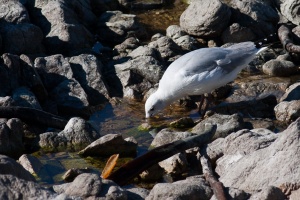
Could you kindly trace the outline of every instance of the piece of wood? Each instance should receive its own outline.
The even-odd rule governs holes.
[[[300,53],[300,46],[295,44],[294,43],[292,39],[292,33],[290,29],[291,28],[284,24],[283,25],[282,24],[278,30],[278,36],[285,50],[291,53]]]
[[[39,110],[33,108],[23,107],[19,107],[15,106],[17,107],[0,107],[0,118],[18,118],[26,123],[27,123],[46,126],[46,127],[50,127],[60,129],[64,129],[64,128],[68,121],[61,117]]]
[[[106,178],[112,180],[116,183],[121,186],[127,183],[136,176],[147,169],[153,165],[174,155],[178,153],[194,147],[201,146],[210,142],[216,130],[216,125],[207,124],[206,130],[199,134],[182,140],[178,140],[174,142],[163,145],[153,149],[141,156],[125,164],[109,176]]]
[[[218,179],[214,176],[214,172],[213,171],[210,163],[206,157],[201,155],[200,160],[202,167],[203,173],[206,179],[209,183],[217,200],[226,200],[226,198],[223,185],[222,183],[218,181]]]
[[[106,163],[106,164],[103,170],[102,171],[101,177],[105,179],[111,174],[116,164],[119,157],[119,154],[114,154],[111,156],[110,157]]]

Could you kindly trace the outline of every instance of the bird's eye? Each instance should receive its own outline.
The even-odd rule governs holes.
[[[151,106],[150,111],[154,111],[154,107],[152,107]]]

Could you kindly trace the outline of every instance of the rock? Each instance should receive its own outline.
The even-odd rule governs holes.
[[[127,199],[130,200],[143,200],[148,196],[150,191],[144,188],[132,187],[134,188],[125,188],[127,192]]]
[[[225,29],[229,22],[231,14],[230,8],[225,4],[218,0],[204,0],[202,1],[192,1],[188,8],[184,11],[180,17],[180,26],[183,30],[189,34],[194,36],[205,37],[215,37],[221,35],[222,31]]]
[[[224,152],[225,144],[225,139],[223,138],[218,138],[212,142],[208,144],[203,146],[203,148],[201,148],[201,155],[205,155],[208,156],[211,162],[213,163],[217,162],[215,161],[222,156],[223,156]]]
[[[283,101],[289,101],[296,100],[300,100],[300,83],[295,83],[291,85],[286,89],[286,91],[282,97],[281,96],[280,102]]]
[[[42,187],[40,184],[30,181],[22,179],[12,175],[0,175],[0,199],[30,199],[34,200],[43,199],[69,199],[69,198],[65,196],[61,196],[58,198],[57,194],[50,190]]]
[[[155,137],[152,142],[150,146],[152,147],[156,147],[182,139],[184,139],[196,135],[190,132],[175,132],[170,129],[166,128],[158,132],[155,136]]]
[[[161,168],[159,164],[155,164],[153,165],[146,170],[139,174],[139,178],[144,182],[149,182],[151,183],[156,182],[161,180],[165,172],[164,169]]]
[[[300,100],[294,100],[287,102],[288,101],[283,101],[276,105],[274,109],[276,117],[277,120],[285,122],[290,122],[296,120],[299,116],[300,118]]]
[[[161,57],[166,60],[170,60],[173,57],[178,56],[178,54],[182,54],[183,53],[181,48],[170,38],[166,36],[163,36],[154,41],[149,43],[148,46],[148,47],[156,49],[160,52]]]
[[[286,199],[286,197],[279,188],[273,186],[269,186],[265,188],[261,188],[261,191],[253,194],[249,199],[250,200],[258,200],[262,199],[267,200],[279,200]]]
[[[223,183],[225,187],[233,187],[252,193],[263,188],[270,186],[278,187],[282,184],[290,182],[295,183],[299,182],[299,176],[300,172],[298,155],[300,123],[300,118],[299,118],[294,122],[284,131],[278,134],[274,134],[262,136],[258,143],[253,143],[248,139],[255,140],[251,135],[239,132],[232,134],[225,139],[229,142],[225,143],[227,150],[224,151],[224,156],[217,160],[216,172],[220,176],[219,180]],[[240,141],[238,135],[245,137],[245,140]],[[265,139],[270,140],[267,144]],[[275,136],[278,138],[274,140]],[[229,145],[235,143],[235,145]]]
[[[156,184],[150,192],[150,193],[146,198],[146,200],[157,199],[176,199],[180,200],[189,199],[197,199],[201,200],[210,199],[213,193],[212,191],[203,178],[199,176],[191,176],[193,177],[189,177],[185,180],[177,181],[173,183],[160,183]]]
[[[173,25],[169,26],[166,30],[166,36],[167,36],[171,38],[175,41],[177,39],[178,39],[183,36],[187,35],[188,34],[184,31],[183,31],[181,27],[177,25]]]
[[[234,188],[224,188],[225,190],[225,194],[227,199],[232,200],[245,200],[249,199],[250,196],[251,195],[241,190]],[[217,200],[216,196],[214,194],[210,200]]]
[[[16,161],[9,157],[0,154],[0,179],[6,177],[3,175],[10,175],[16,179],[22,179],[28,181],[35,181],[34,177],[18,163]],[[1,180],[2,184],[4,183]]]
[[[159,161],[159,166],[164,169],[167,174],[171,174],[173,175],[185,173],[188,167],[188,162],[185,153],[178,153],[160,162]]]
[[[237,114],[229,115],[225,115],[215,114],[203,120],[194,127],[191,132],[193,133],[197,133],[200,132],[205,129],[205,124],[209,123],[210,124],[215,124],[217,125],[217,129],[215,134],[212,139],[216,139],[220,137],[225,137],[233,132],[237,131],[243,128],[244,126],[243,118],[239,115]]]
[[[223,43],[236,43],[248,41],[253,41],[256,37],[255,35],[250,28],[244,27],[237,23],[234,23],[226,29],[222,34],[222,39]]]
[[[68,149],[72,151],[77,151],[83,148],[84,148],[94,141],[100,137],[99,133],[96,132],[92,127],[92,126],[82,119],[77,117],[75,117],[70,119],[66,126],[64,130],[58,133],[53,132],[49,132],[41,134],[40,135],[40,139],[39,143],[40,147],[44,149],[44,150],[53,151],[64,151]]]
[[[123,42],[122,43],[115,46],[113,50],[114,50],[114,54],[118,56],[113,58],[117,59],[115,58],[125,57],[135,49],[139,47],[139,42],[135,37],[132,37],[128,38]]]
[[[285,0],[287,1],[282,1],[280,5],[280,9],[283,16],[285,17],[294,24],[296,25],[300,25],[300,18],[298,14],[299,8],[300,10],[300,5],[296,2],[292,0]]]
[[[188,35],[184,35],[186,36],[183,36],[175,40],[174,40],[176,44],[182,48],[183,50],[187,51],[191,51],[196,50],[204,46],[197,40],[195,38]]]
[[[123,138],[120,134],[108,134],[104,136],[95,141],[79,152],[79,154],[85,157],[88,156],[110,156],[114,154],[120,154],[121,157],[131,156],[135,156],[137,152],[137,144],[132,142],[128,142],[125,140]]]
[[[3,154],[14,157],[19,157],[22,153],[24,149],[23,139],[24,135],[23,124],[19,119],[15,118],[12,118],[7,121],[1,122],[0,123],[0,154]]]
[[[34,94],[27,88],[25,87],[20,87],[13,91],[13,95],[12,96],[14,103],[16,106],[27,107],[34,108],[40,110],[42,110],[41,106],[38,101]]]
[[[181,118],[177,120],[170,123],[170,126],[174,128],[186,128],[193,127],[195,124],[192,118],[188,117],[184,117],[182,118]]]
[[[33,156],[30,154],[23,154],[19,159],[18,161],[26,170],[32,174],[38,174],[41,169],[43,166],[43,165],[40,161],[39,159],[34,156]]]
[[[72,57],[70,58],[69,62],[73,72],[76,80],[80,83],[81,86],[84,90],[87,95],[87,99],[91,105],[96,105],[107,102],[109,97],[109,92],[107,86],[108,85],[104,82],[102,73],[103,67],[103,65],[94,55],[82,54],[81,55]]]
[[[26,9],[19,1],[15,0],[8,1],[6,0],[1,0],[0,3],[1,7],[0,16],[3,16],[0,18],[6,22],[18,24],[21,23],[28,23],[29,21],[29,17],[28,13]]]
[[[11,97],[7,96],[5,97],[0,97],[0,106],[5,107],[12,106],[13,104],[13,99]]]
[[[44,47],[42,44],[43,38],[43,34],[40,28],[32,24],[27,23],[24,23],[20,24],[6,24],[0,28],[0,32],[2,37],[2,41],[3,51],[8,53],[20,55],[21,54],[34,54],[43,53],[44,51]]]
[[[299,198],[300,194],[300,189],[295,190],[297,191],[292,191],[291,195],[289,197],[290,200],[297,200]]]
[[[261,39],[272,33],[276,32],[276,28],[279,17],[276,10],[270,5],[266,1],[256,0],[252,0],[248,1],[244,0],[240,1],[241,0],[234,0],[230,1],[230,5],[233,9],[232,10],[232,18],[234,23],[238,23],[243,27],[249,28],[258,38],[255,39]]]
[[[64,174],[62,178],[63,178],[63,180],[67,182],[71,182],[79,175],[85,173],[91,173],[92,170],[87,168],[81,169],[77,168],[73,168],[71,169],[70,169]]]
[[[105,11],[100,17],[98,23],[98,33],[102,40],[106,43],[118,44],[122,43],[125,39],[129,37],[134,36],[141,39],[145,37],[147,33],[146,33],[145,29],[141,26],[137,20],[136,15],[130,14],[124,14],[120,11]]]
[[[293,62],[289,61],[281,60],[270,60],[263,65],[263,69],[262,67],[264,73],[271,76],[277,76],[281,77],[290,76],[298,73],[299,71],[298,66],[296,66]]]

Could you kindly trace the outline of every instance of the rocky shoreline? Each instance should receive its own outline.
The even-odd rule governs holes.
[[[0,0],[0,45],[1,49],[0,80],[0,199],[214,199],[218,199],[204,174],[199,157],[205,157],[211,162],[218,179],[224,186],[227,199],[298,199],[300,195],[300,140],[300,67],[299,52],[287,52],[289,46],[282,47],[282,43],[273,44],[268,50],[251,62],[238,80],[212,92],[214,98],[214,102],[202,121],[196,122],[189,118],[182,118],[157,133],[150,147],[156,147],[195,135],[204,130],[207,124],[215,124],[217,129],[212,142],[204,146],[187,150],[158,163],[139,175],[140,181],[157,183],[150,189],[129,185],[121,186],[92,172],[88,169],[70,169],[65,175],[65,183],[44,187],[37,182],[39,171],[45,166],[37,157],[30,154],[40,149],[49,152],[73,151],[83,157],[92,156],[108,157],[113,154],[119,154],[123,157],[136,157],[138,143],[132,137],[124,139],[121,135],[100,132],[87,120],[92,113],[107,104],[113,104],[121,98],[126,98],[133,101],[143,101],[155,90],[162,75],[171,62],[185,53],[199,48],[226,45],[233,43],[261,39],[278,31],[278,27],[283,24],[291,31],[290,37],[295,45],[300,43],[300,21],[298,13],[300,5],[292,0],[272,0],[268,1],[256,0],[245,1],[235,0],[228,1],[212,0],[191,1],[181,16],[177,25],[170,25],[165,32],[149,35],[147,30],[130,11],[136,9],[152,9],[175,3],[164,1],[150,3],[110,0],[76,0],[72,1],[60,0]],[[195,97],[188,97],[175,103],[191,108],[196,106]],[[186,131],[180,131],[170,127],[182,127],[187,126]],[[31,109],[20,112],[24,107]],[[283,128],[279,129],[277,124],[281,124]],[[146,124],[146,129],[152,124]]]

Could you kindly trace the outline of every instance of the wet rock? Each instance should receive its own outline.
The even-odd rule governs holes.
[[[21,87],[13,91],[13,95],[12,96],[14,103],[14,105],[24,107],[28,107],[37,109],[42,110],[41,106],[38,101],[34,94],[27,88],[25,87]]]
[[[44,188],[38,184],[34,182],[22,179],[12,175],[0,175],[0,199],[30,199],[34,200],[43,199],[54,199],[57,197],[57,199],[69,199],[65,196],[60,196],[60,198],[58,198],[56,193]]]
[[[227,137],[226,140],[230,143],[226,143],[226,149],[224,153],[224,156],[217,160],[217,164],[216,171],[220,177],[219,180],[223,183],[225,187],[234,187],[249,192],[254,192],[263,188],[270,186],[278,187],[282,184],[289,182],[299,182],[299,159],[298,155],[300,122],[300,118],[299,118],[294,122],[284,131],[278,134],[272,134],[256,137],[251,137],[252,132],[250,134],[238,132]],[[257,137],[264,139],[257,143],[256,142],[252,143]],[[238,135],[245,137],[245,140],[240,141]],[[268,142],[266,144],[266,138]]]
[[[148,47],[156,49],[160,52],[161,57],[166,60],[168,60],[172,58],[173,57],[178,56],[178,54],[182,54],[183,53],[181,48],[170,38],[166,36],[163,36],[154,41],[149,43],[148,46]]]
[[[277,76],[281,77],[290,76],[295,74],[299,71],[298,66],[296,66],[293,62],[289,61],[281,60],[270,60],[263,65],[263,69],[262,67],[264,73],[271,76]]]
[[[125,39],[129,37],[134,36],[138,38],[142,38],[146,36],[146,32],[144,28],[141,26],[137,20],[136,15],[130,14],[124,14],[120,11],[106,11],[100,16],[98,24],[98,31],[99,35],[103,41],[107,43],[109,40],[109,42],[114,44],[118,44],[122,43]]]
[[[273,186],[269,186],[265,188],[261,188],[261,191],[253,194],[249,199],[250,200],[256,200],[260,199],[269,200],[279,200],[286,199],[286,197],[279,188]]]
[[[146,198],[146,200],[157,199],[168,199],[166,198],[182,200],[185,199],[199,199],[201,200],[210,199],[213,193],[212,191],[203,178],[199,176],[191,176],[193,177],[189,177],[185,180],[177,181],[173,183],[160,183],[156,184],[150,192],[150,193]]]
[[[92,127],[92,126],[82,119],[77,117],[75,117],[70,119],[66,126],[64,130],[58,133],[56,132],[49,132],[41,134],[40,135],[40,139],[39,143],[40,147],[44,149],[44,150],[53,151],[64,151],[68,149],[72,151],[77,151],[85,147],[100,137],[99,133],[96,132]]]
[[[241,25],[237,23],[234,23],[226,29],[222,34],[222,37],[223,43],[237,43],[241,42],[250,41],[254,40],[256,37],[252,30],[246,27],[242,27]]]
[[[300,22],[300,18],[298,14],[300,7],[298,3],[292,0],[285,0],[287,1],[282,1],[280,5],[280,9],[283,16],[285,17],[294,24],[296,25],[300,25],[299,20]]]
[[[127,199],[130,200],[143,200],[148,196],[150,191],[144,188],[140,188],[135,187],[131,188],[125,188],[127,192]]]
[[[188,117],[184,117],[182,118],[181,118],[177,120],[170,123],[170,126],[174,128],[186,128],[193,127],[195,124],[192,118]]]
[[[42,44],[43,38],[43,34],[40,28],[32,24],[27,23],[24,23],[20,24],[6,24],[0,28],[0,32],[2,37],[2,41],[3,51],[9,53],[20,55],[21,54],[34,54],[43,53],[44,51],[44,47]]]
[[[232,16],[233,22],[240,24],[242,27],[246,27],[250,29],[258,38],[256,39],[261,39],[272,33],[276,32],[276,25],[279,19],[279,17],[275,9],[274,9],[265,1],[260,1],[254,0],[246,1],[234,0],[229,2],[232,7]]]
[[[216,139],[220,137],[225,137],[233,132],[237,131],[243,128],[244,126],[243,118],[239,115],[237,114],[229,115],[225,115],[215,114],[203,120],[194,127],[191,132],[193,133],[197,133],[200,132],[205,129],[205,124],[209,123],[210,124],[215,124],[217,125],[217,129],[215,134],[212,139]]]
[[[191,35],[202,37],[212,37],[219,36],[226,27],[229,22],[231,14],[230,8],[225,4],[218,0],[207,0],[205,1],[192,1],[188,8],[183,12],[180,18],[180,27],[186,32]]]
[[[287,89],[283,96],[281,97],[280,101],[285,101],[300,100],[300,83],[295,83],[291,85],[290,85]]]
[[[14,157],[19,157],[22,153],[24,149],[23,140],[24,132],[23,128],[23,124],[19,119],[15,118],[8,119],[10,120],[0,122],[0,153],[3,154]]]
[[[5,176],[3,175],[12,175],[10,176],[15,178],[13,179],[18,179],[16,178],[22,179],[28,181],[35,181],[34,177],[18,163],[13,159],[4,155],[1,155],[0,153],[0,178],[3,177]]]
[[[283,122],[290,122],[296,120],[299,116],[300,118],[300,100],[294,100],[290,101],[283,101],[279,103],[279,104],[275,106],[274,111],[275,111],[276,119]]]
[[[18,161],[26,170],[32,174],[38,174],[39,172],[43,166],[43,165],[37,157],[36,159],[36,157],[29,154],[23,154],[19,159]]]
[[[107,102],[109,97],[109,94],[107,86],[103,80],[102,69],[103,71],[103,65],[94,55],[82,54],[78,56],[71,57],[69,61],[71,67],[74,74],[75,79],[79,82],[81,86],[84,90],[87,95],[88,102],[92,105],[96,105]]]
[[[98,139],[79,152],[79,154],[86,157],[87,156],[110,156],[114,154],[119,154],[124,157],[129,156],[135,156],[137,151],[137,144],[129,141],[124,140],[122,136],[118,134],[108,134]]]
[[[70,169],[64,174],[62,178],[63,178],[63,180],[67,182],[71,182],[79,175],[85,173],[90,173],[91,171],[92,170],[87,168],[81,169],[77,168],[74,168]]]

